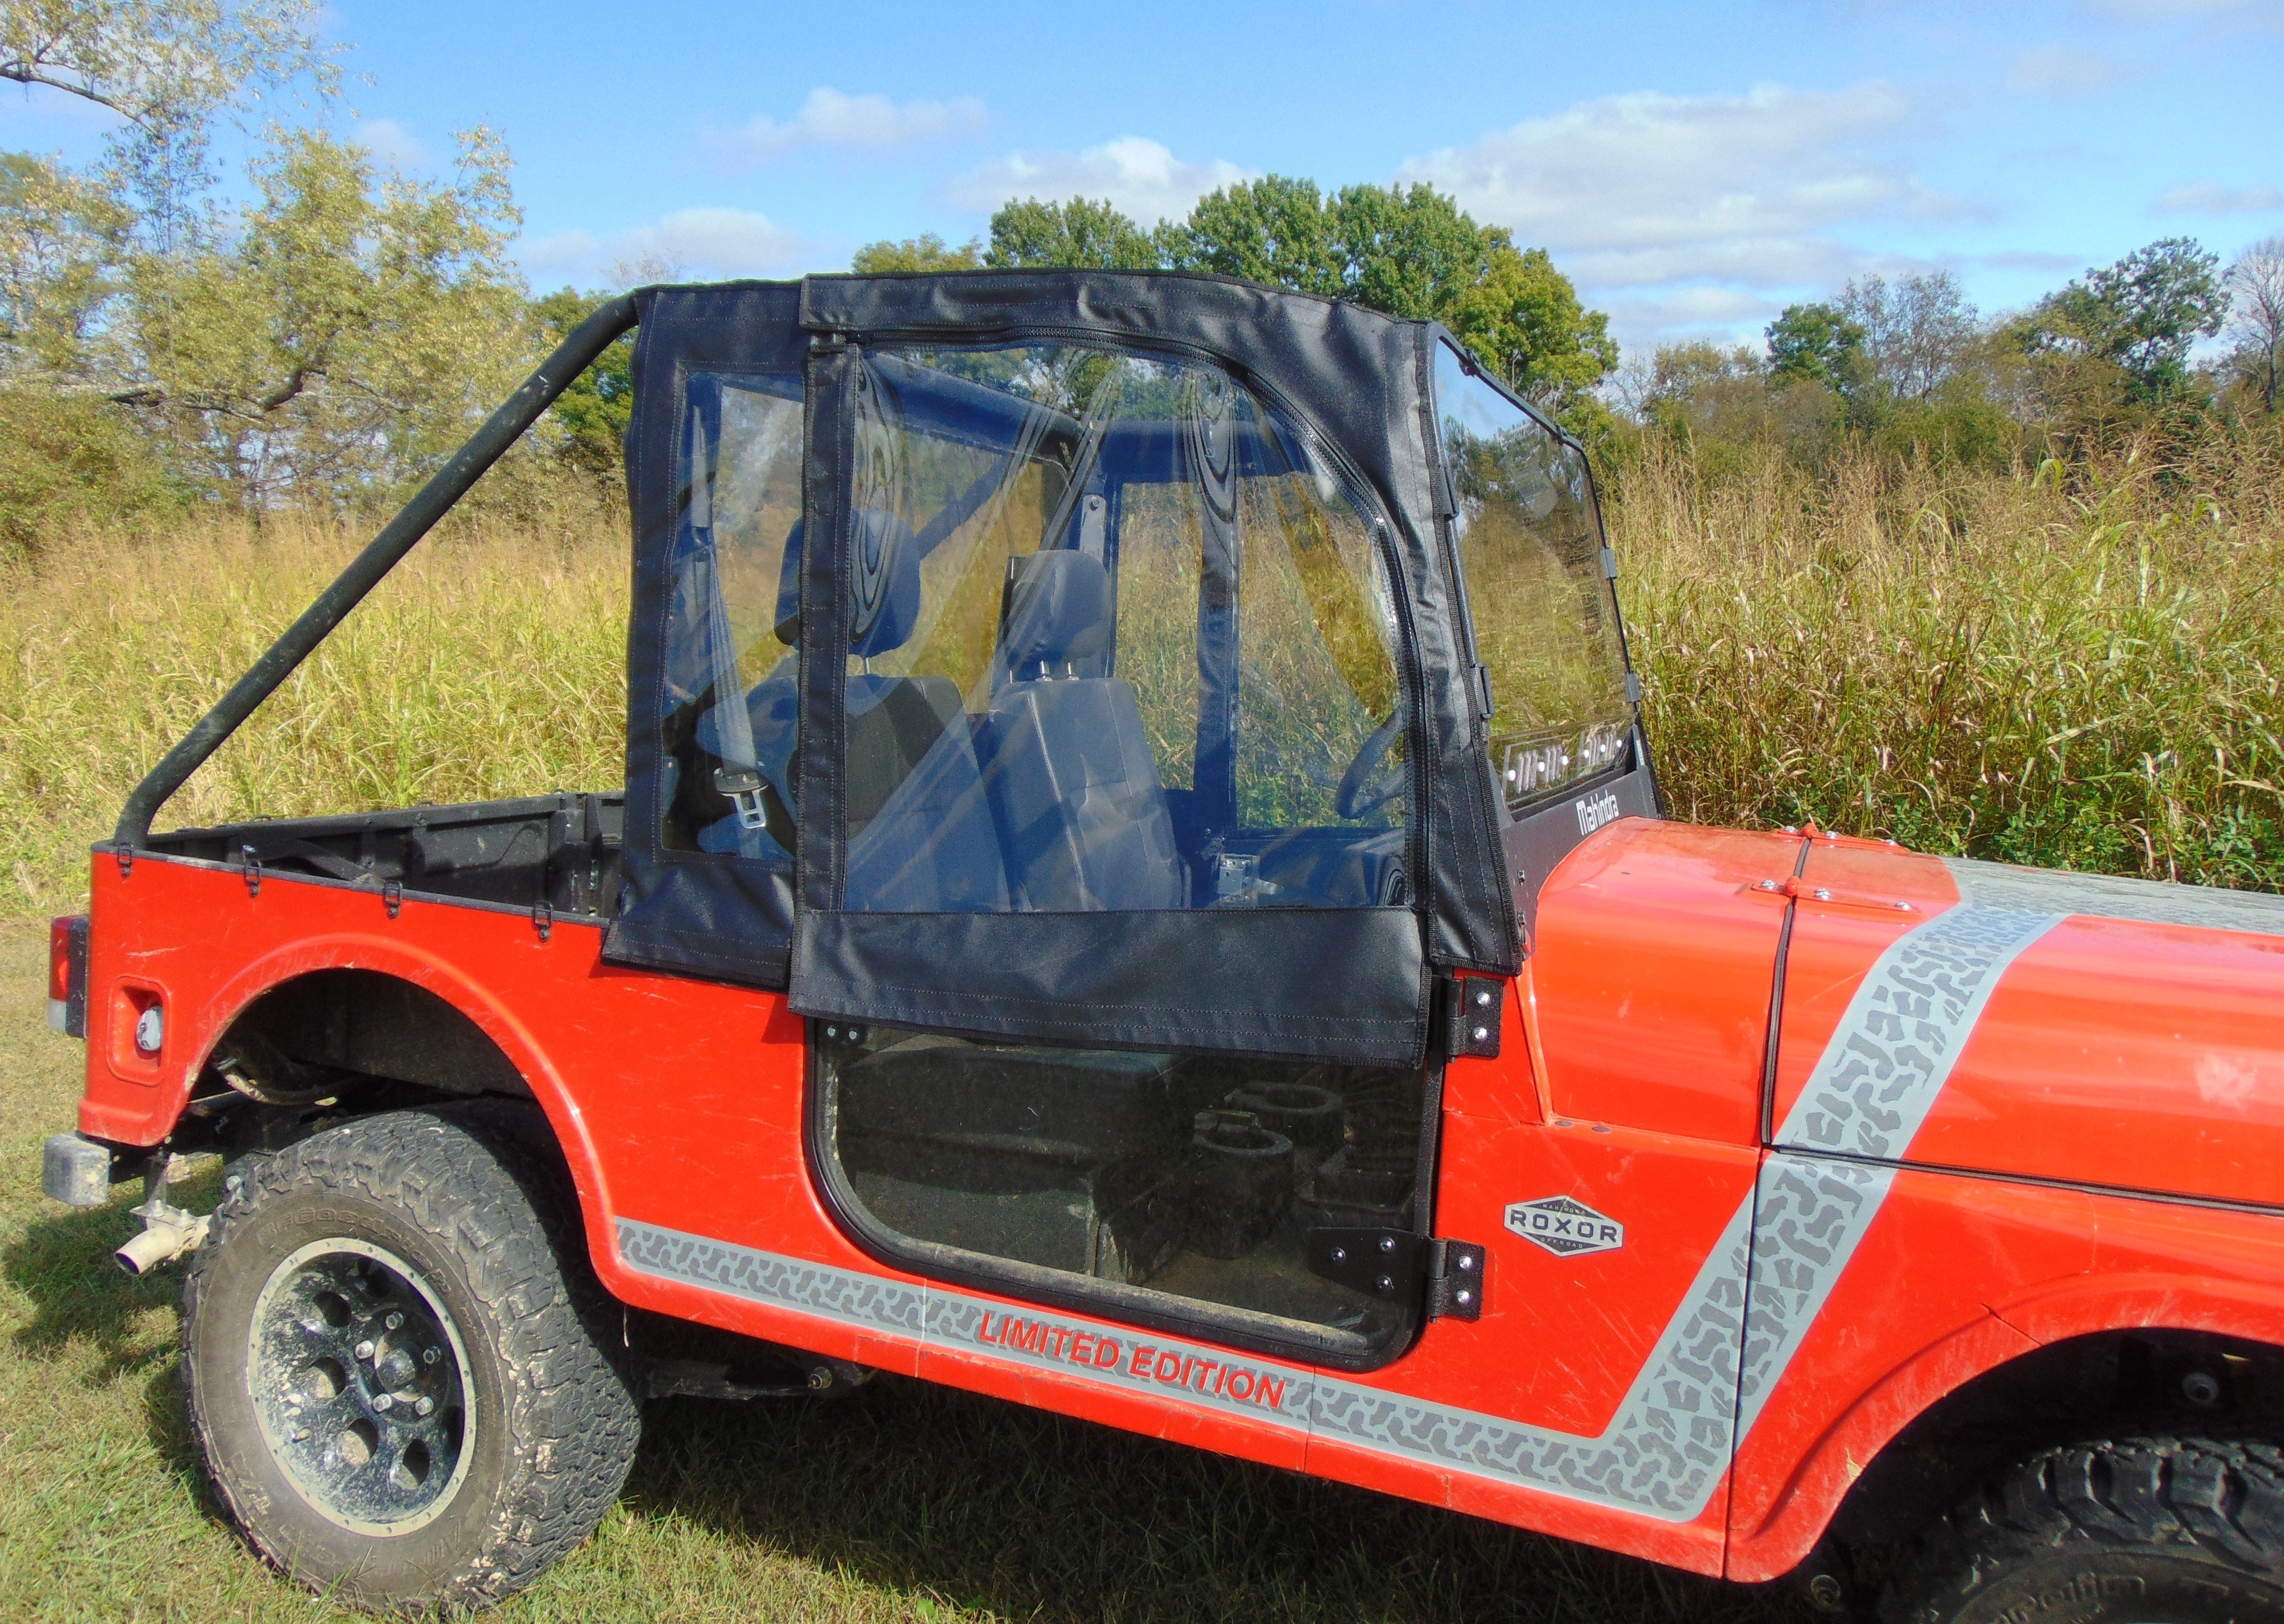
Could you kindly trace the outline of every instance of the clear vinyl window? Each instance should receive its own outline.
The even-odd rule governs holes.
[[[1632,721],[1613,589],[1601,566],[1603,540],[1583,454],[1465,366],[1452,346],[1438,342],[1434,383],[1442,441],[1457,500],[1456,532],[1479,659],[1489,671],[1495,710],[1489,747],[1509,806],[1520,806],[1621,761]]]
[[[804,452],[802,380],[796,376],[747,377],[698,372],[688,380],[677,472],[677,528],[669,556],[670,577],[663,633],[662,759],[661,834],[665,848],[790,863],[793,842],[789,776],[798,714],[798,567]],[[715,704],[724,691],[744,694],[743,711]]]
[[[1373,906],[1404,902],[1405,720],[1393,603],[1373,505],[1343,480],[1309,436],[1214,367],[1077,346],[1005,348],[873,350],[859,363],[852,483],[844,904],[851,911],[915,912]]]

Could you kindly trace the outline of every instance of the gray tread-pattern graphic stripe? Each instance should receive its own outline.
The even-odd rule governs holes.
[[[1738,1356],[1742,1339],[1748,1198],[1737,1208],[1611,1423],[1599,1437],[1576,1436],[1348,1382],[1316,1370],[1231,1355],[1224,1349],[1037,1308],[1019,1316],[1122,1339],[1122,1356],[1108,1367],[1074,1363],[1052,1353],[978,1340],[984,1316],[1005,1308],[935,1284],[911,1286],[621,1218],[616,1223],[622,1256],[638,1271],[942,1347],[989,1355],[1118,1388],[1208,1407],[1433,1466],[1678,1522],[1701,1516],[1728,1464]],[[1284,1378],[1275,1408],[1231,1398],[1205,1386],[1177,1386],[1133,1372],[1126,1348],[1144,1346],[1185,1362],[1240,1363]]]
[[[2017,867],[1968,859],[1944,858],[1966,904],[1979,908],[2086,917],[2284,937],[2284,896],[2135,878]]]

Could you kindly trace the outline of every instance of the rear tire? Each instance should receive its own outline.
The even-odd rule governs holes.
[[[304,1585],[393,1612],[490,1604],[528,1584],[590,1534],[614,1501],[632,1464],[638,1431],[638,1401],[614,1359],[603,1296],[585,1269],[577,1208],[559,1172],[529,1152],[517,1131],[528,1112],[476,1106],[365,1118],[244,1163],[184,1284],[184,1366],[191,1425],[218,1495],[255,1549]]]
[[[1879,1610],[1887,1624],[2284,1624],[2284,1450],[2266,1441],[2161,1435],[2092,1442],[2044,1450],[1992,1480],[1936,1525]]]

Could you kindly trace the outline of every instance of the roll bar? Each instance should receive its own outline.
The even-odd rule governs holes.
[[[590,315],[489,418],[215,706],[137,785],[123,808],[113,839],[124,851],[142,846],[160,809],[198,768],[204,763],[586,368],[640,320],[636,294],[630,293],[607,301]]]

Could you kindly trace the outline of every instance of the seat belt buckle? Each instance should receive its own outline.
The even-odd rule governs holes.
[[[713,779],[716,789],[733,803],[741,829],[763,831],[768,828],[766,813],[762,800],[763,779],[756,769],[724,766],[715,769]]]

